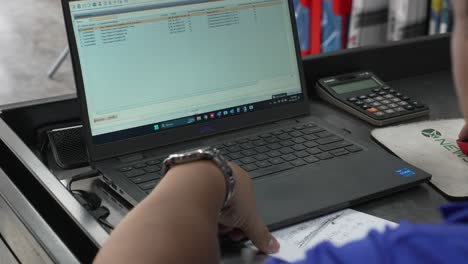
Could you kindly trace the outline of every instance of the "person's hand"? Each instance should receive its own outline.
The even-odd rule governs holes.
[[[228,233],[230,238],[237,241],[241,240],[245,236],[250,239],[257,248],[266,254],[275,253],[279,250],[279,244],[275,238],[273,237],[256,211],[256,205],[253,187],[251,179],[247,173],[234,163],[230,163],[236,178],[235,194],[232,202],[229,208],[223,212],[220,218],[220,233]]]
[[[468,123],[464,123],[466,124],[464,126],[459,134],[459,140],[464,141],[468,141]]]
[[[452,0],[451,2],[454,15],[454,27],[452,35],[452,67],[457,94],[460,107],[465,119],[465,124],[459,135],[459,140],[465,141],[468,140],[468,66],[467,62],[468,58],[468,0]]]
[[[468,18],[468,1],[464,0],[453,0],[451,1],[452,5],[452,9],[454,13],[455,17],[455,19],[464,19]]]

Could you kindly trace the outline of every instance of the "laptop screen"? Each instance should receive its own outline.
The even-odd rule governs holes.
[[[102,144],[203,122],[208,122],[301,101],[303,97],[289,8],[287,0],[217,0],[213,1],[191,0],[87,0],[69,2],[74,33],[80,62],[91,132],[94,144]]]

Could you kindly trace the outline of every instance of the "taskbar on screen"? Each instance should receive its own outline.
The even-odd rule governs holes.
[[[171,120],[156,123],[142,126],[108,133],[94,136],[93,137],[93,144],[103,144],[149,134],[159,133],[159,132],[195,124],[217,120],[234,116],[241,115],[256,111],[272,108],[277,106],[295,103],[303,99],[302,94],[290,95],[280,94],[272,96],[272,99],[255,103],[237,106],[219,110],[194,115],[187,117]]]

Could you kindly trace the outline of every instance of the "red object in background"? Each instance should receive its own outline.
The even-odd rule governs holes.
[[[346,47],[348,36],[348,17],[351,13],[352,9],[352,0],[333,0],[333,10],[335,14],[341,16],[342,18],[342,48],[345,49]]]
[[[335,14],[342,16],[346,16],[350,14],[351,13],[352,5],[352,0],[333,0],[333,10]]]
[[[457,140],[457,143],[461,151],[466,155],[468,155],[468,141],[465,141]]]
[[[322,0],[309,0],[311,1],[310,10],[310,45],[311,47],[310,54],[319,54],[321,51],[321,32],[322,24],[321,26],[322,20]]]
[[[310,32],[309,36],[310,40],[310,50],[309,54],[321,54],[322,22],[323,4],[323,0],[300,0],[302,5],[305,6],[310,7]],[[348,18],[351,13],[352,9],[352,0],[333,0],[333,10],[335,14],[343,17],[342,34],[342,48],[346,48],[348,37]],[[302,55],[306,55],[308,53],[302,53]]]

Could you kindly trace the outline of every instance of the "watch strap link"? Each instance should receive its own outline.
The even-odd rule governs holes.
[[[162,175],[166,175],[167,172],[173,167],[179,164],[183,164],[197,161],[202,160],[209,160],[213,162],[222,172],[225,178],[225,182],[226,192],[224,201],[223,206],[221,211],[223,211],[229,207],[234,195],[235,183],[235,177],[232,169],[227,160],[220,154],[219,150],[212,148],[205,148],[178,154],[173,154],[164,160],[163,165],[162,171]]]

